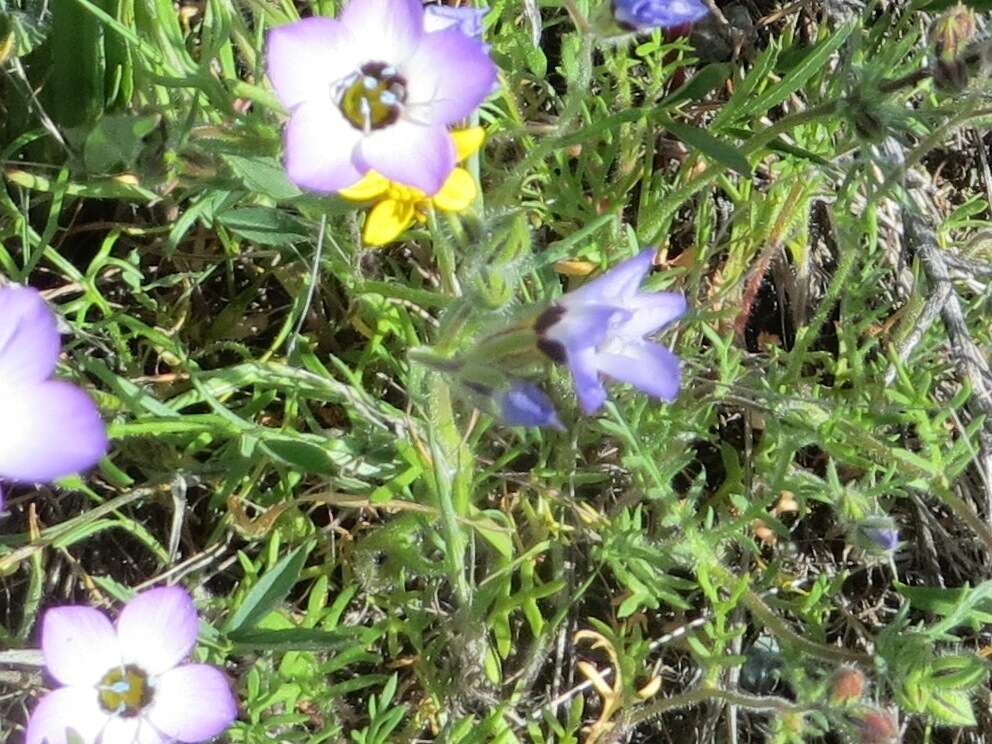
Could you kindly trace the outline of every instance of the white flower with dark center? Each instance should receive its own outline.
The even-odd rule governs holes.
[[[455,26],[433,31],[425,30],[424,10],[419,0],[351,0],[337,19],[312,17],[271,30],[267,47],[268,74],[280,100],[292,113],[285,134],[287,175],[296,185],[318,192],[332,192],[354,185],[371,169],[392,181],[417,188],[431,196],[439,190],[455,165],[455,152],[446,128],[470,115],[492,90],[497,71],[483,43]]]

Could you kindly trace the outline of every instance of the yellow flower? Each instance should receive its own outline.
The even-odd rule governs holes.
[[[375,171],[370,171],[356,184],[337,192],[340,196],[351,201],[376,202],[368,212],[363,230],[363,240],[368,245],[381,246],[395,240],[416,221],[424,222],[429,208],[450,212],[462,211],[470,205],[477,195],[477,188],[474,180],[467,170],[461,167],[455,167],[439,191],[431,197],[418,189],[391,181]],[[484,139],[484,131],[480,126],[453,131],[450,135],[456,151],[456,162],[462,162],[480,148]]]

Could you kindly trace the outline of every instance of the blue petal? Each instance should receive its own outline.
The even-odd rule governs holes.
[[[653,28],[667,28],[697,21],[708,13],[708,8],[698,0],[613,0],[614,19],[622,26],[639,30],[645,30]]]
[[[607,397],[605,389],[596,369],[596,352],[591,348],[576,350],[570,350],[568,354],[568,365],[573,377],[573,385],[582,411],[587,415],[594,414],[601,408]]]
[[[602,304],[624,305],[623,300],[634,295],[652,266],[657,251],[653,248],[648,248],[633,257],[618,264],[593,281],[587,283],[577,290],[567,293],[561,300],[561,304],[565,305],[598,303]]]
[[[595,355],[595,364],[598,370],[620,381],[625,382],[656,398],[671,401],[677,397],[681,383],[680,364],[677,356],[665,347],[654,343],[643,342],[627,345],[622,354],[608,353],[599,353]]]
[[[546,426],[560,430],[564,430],[552,403],[546,394],[539,388],[533,384],[521,381],[516,381],[499,397],[500,416],[504,422],[511,426],[542,427]]]

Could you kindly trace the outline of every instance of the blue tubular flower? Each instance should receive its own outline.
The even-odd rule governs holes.
[[[614,18],[619,25],[630,30],[645,31],[655,28],[668,28],[698,21],[708,13],[708,8],[698,0],[613,0],[612,6]]]
[[[554,361],[567,364],[573,376],[574,387],[582,410],[587,414],[595,413],[605,401],[606,393],[600,374],[628,383],[654,397],[671,402],[677,395],[680,387],[680,366],[678,358],[665,347],[647,340],[648,336],[681,317],[686,311],[686,301],[681,294],[668,292],[640,293],[638,288],[652,265],[656,249],[650,248],[616,266],[597,279],[564,296],[539,316],[535,324],[539,348]]]
[[[499,394],[496,401],[501,419],[510,426],[541,427],[549,427],[564,432],[564,427],[559,419],[551,401],[541,389],[530,383],[516,380],[507,390]]]
[[[869,516],[857,525],[856,539],[863,547],[871,552],[881,554],[888,554],[894,552],[899,546],[899,534],[896,524],[889,516]]]

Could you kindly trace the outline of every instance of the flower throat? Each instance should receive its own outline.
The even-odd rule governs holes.
[[[363,65],[359,71],[349,76],[342,82],[338,102],[344,118],[356,128],[365,132],[383,128],[396,122],[400,115],[407,96],[406,81],[393,67],[381,62],[370,62]]]
[[[148,684],[147,675],[140,669],[133,665],[111,669],[99,682],[99,702],[104,711],[124,717],[134,717],[150,704],[153,690]]]

